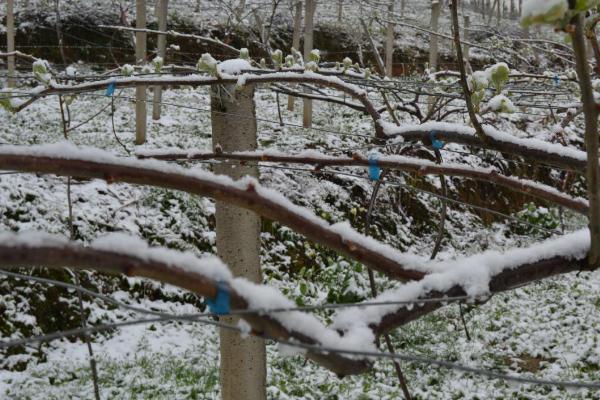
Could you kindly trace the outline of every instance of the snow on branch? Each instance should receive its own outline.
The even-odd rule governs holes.
[[[104,25],[98,25],[99,28],[109,29],[123,31],[138,32],[154,34],[161,35],[165,35],[173,37],[188,38],[196,40],[203,41],[217,45],[226,49],[237,55],[240,55],[240,50],[232,46],[221,41],[221,40],[205,36],[191,34],[181,33],[172,30],[166,31],[155,30],[149,29],[144,29],[128,27],[124,26]]]
[[[504,133],[489,125],[483,125],[487,139],[485,144],[477,137],[473,128],[461,124],[438,122],[429,122],[419,125],[404,125],[399,127],[384,122],[384,132],[390,140],[396,138],[411,141],[429,141],[430,132],[435,131],[438,139],[442,141],[487,148],[522,157],[528,160],[579,172],[585,171],[587,158],[585,152],[573,148],[547,142],[537,139],[530,139],[520,138]]]
[[[11,56],[20,58],[28,60],[34,62],[39,60],[39,58],[35,57],[32,55],[21,52],[17,50],[18,51],[6,52],[0,52],[0,57],[3,58],[11,57]]]
[[[380,138],[384,137],[382,125],[380,123],[381,116],[374,104],[369,98],[366,91],[353,84],[348,83],[335,76],[326,76],[309,71],[301,73],[291,72],[279,72],[263,74],[244,73],[240,76],[223,74],[219,77],[214,77],[203,75],[195,75],[179,76],[165,75],[158,77],[137,76],[122,78],[114,78],[72,85],[58,84],[52,80],[46,89],[32,93],[32,98],[15,107],[15,111],[20,111],[39,98],[54,94],[74,94],[92,91],[105,90],[109,85],[114,84],[116,88],[122,88],[140,86],[177,86],[181,85],[200,86],[235,84],[243,83],[245,85],[275,83],[309,83],[325,87],[329,87],[343,92],[359,101],[373,120],[375,125],[376,137]]]
[[[115,156],[110,153],[90,147],[78,147],[66,142],[56,144],[29,146],[0,146],[0,169],[4,170],[55,174],[59,175],[103,179],[109,182],[121,182],[166,188],[209,197],[247,209],[269,219],[280,222],[315,242],[330,248],[394,279],[405,280],[421,279],[428,271],[421,268],[426,259],[417,255],[404,254],[389,246],[357,232],[346,222],[331,225],[307,209],[294,204],[278,192],[263,187],[251,178],[244,178],[238,181],[234,181],[227,177],[200,170],[192,171],[179,166],[156,160],[140,160]]]
[[[529,180],[501,175],[497,170],[490,168],[480,168],[451,163],[437,164],[433,162],[404,156],[380,156],[377,161],[380,168],[414,172],[420,175],[445,175],[465,177],[484,182],[492,182],[496,184],[564,207],[585,215],[588,211],[588,204],[586,200],[581,198],[574,198],[550,186]],[[369,158],[359,153],[355,153],[352,157],[336,156],[331,156],[311,150],[292,155],[283,152],[270,150],[251,152],[219,153],[172,149],[165,150],[142,150],[137,152],[137,157],[142,159],[149,158],[164,160],[207,160],[215,159],[262,162],[275,162],[305,164],[314,165],[318,167],[329,166],[356,166],[369,167]]]
[[[228,268],[216,257],[197,258],[192,253],[184,253],[162,248],[152,248],[140,239],[118,233],[99,238],[88,246],[69,241],[65,238],[37,232],[21,233],[0,233],[0,265],[4,268],[29,267],[42,267],[58,269],[67,266],[79,269],[90,269],[109,274],[119,274],[147,278],[174,285],[208,298],[216,298],[219,284],[225,283],[230,296],[230,309],[237,311],[252,309],[265,311],[260,313],[242,313],[240,317],[250,324],[253,333],[271,338],[339,349],[351,348],[367,351],[375,351],[374,336],[370,329],[356,329],[343,336],[336,331],[328,328],[314,316],[297,311],[269,314],[267,309],[292,308],[295,304],[273,288],[252,283],[243,278],[234,278]],[[340,354],[308,351],[306,357],[342,376],[363,373],[370,367],[370,363],[363,359],[346,357]]]
[[[367,309],[343,310],[334,317],[333,327],[340,329],[356,329],[359,322],[368,326],[380,335],[416,319],[443,306],[443,303],[417,303],[422,299],[462,296],[466,295],[475,298],[485,299],[491,294],[510,290],[535,281],[561,274],[591,269],[586,260],[590,245],[590,233],[585,229],[557,238],[548,240],[530,247],[511,249],[504,251],[489,251],[468,257],[434,262],[430,262],[427,268],[433,271],[421,280],[407,283],[396,288],[384,292],[371,301],[379,302],[416,301],[413,307],[387,306]]]

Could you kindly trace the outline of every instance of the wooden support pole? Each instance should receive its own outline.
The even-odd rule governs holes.
[[[9,53],[15,51],[15,40],[14,17],[14,0],[7,0],[7,23],[6,27],[7,33],[7,52]],[[8,87],[15,87],[16,80],[15,77],[15,56],[13,55],[7,57],[8,67]]]
[[[221,329],[220,337],[221,371],[220,369],[221,400],[266,400],[266,353],[264,341],[253,337],[244,339],[235,331]],[[216,201],[216,239],[218,256],[228,265],[235,276],[240,276],[256,283],[262,283],[260,264],[260,240],[261,220],[259,216],[251,211],[222,202]],[[240,89],[233,85],[211,87],[212,134],[213,150],[219,147],[224,152],[247,151],[255,151],[257,147],[257,129],[254,96],[254,86],[250,85]],[[240,165],[218,164],[214,166],[215,173],[225,175],[237,179],[247,176],[258,178],[258,169],[256,165]],[[222,322],[236,325],[240,317],[223,317]]]
[[[463,19],[464,19],[463,27],[464,47],[463,51],[464,55],[464,59],[465,65],[469,74],[472,74],[472,69],[470,63],[470,53],[469,38],[470,16],[465,15]]]
[[[158,30],[163,31],[167,31],[168,0],[158,0],[156,6],[156,13],[158,21]],[[154,86],[153,107],[153,111],[152,118],[158,121],[161,117],[162,87],[163,86]],[[157,56],[165,60],[166,50],[166,35],[159,34],[157,40]]]
[[[305,19],[304,42],[304,59],[305,63],[308,62],[309,55],[313,47],[314,15],[316,7],[316,0],[305,0]],[[303,126],[309,129],[312,125],[312,100],[308,99],[303,99]]]
[[[136,86],[136,133],[135,144],[140,145],[146,143],[147,119],[147,95],[145,86]],[[142,65],[146,64],[146,32],[138,31],[135,33],[136,39],[136,50],[135,55],[137,64]],[[146,29],[146,0],[136,0],[136,28],[141,29]]]
[[[386,51],[385,72],[386,76],[391,77],[393,74],[393,64],[394,42],[394,24],[391,22],[394,18],[393,14],[394,10],[394,0],[391,0],[388,6],[389,15],[388,17],[389,21],[387,25],[386,36]]]
[[[572,18],[571,23],[575,28],[571,35],[576,63],[576,69],[578,77],[585,120],[585,141],[587,156],[587,171],[586,178],[589,206],[589,213],[588,217],[591,243],[588,259],[589,265],[595,269],[600,268],[600,167],[599,163],[600,143],[598,132],[598,121],[599,113],[595,99],[586,50],[584,30],[584,16],[580,11]],[[569,6],[571,10],[575,10],[577,4],[575,0],[569,0]]]
[[[438,66],[438,36],[433,34],[430,37],[429,65],[429,69],[432,71],[436,71]],[[437,33],[439,28],[439,19],[441,11],[441,2],[437,0],[433,0],[431,4],[431,20],[430,27],[431,31]]]
[[[502,2],[499,0],[497,0],[497,26],[500,27],[501,20],[502,14]]]
[[[300,51],[301,26],[302,18],[302,1],[298,0],[295,4],[294,22],[293,31],[292,43],[292,47],[298,51]],[[293,96],[288,96],[288,105],[287,107],[289,111],[294,111],[294,106],[295,100]]]
[[[383,76],[385,75],[386,67],[377,47],[377,45],[373,37],[369,31],[369,28],[365,20],[361,18],[360,21],[366,36],[368,37],[371,49],[373,53],[374,58],[378,68],[378,72]]]

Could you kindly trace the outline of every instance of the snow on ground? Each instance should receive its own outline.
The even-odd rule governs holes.
[[[522,373],[545,379],[598,381],[600,377],[600,350],[597,333],[600,328],[600,273],[572,274],[496,296],[483,306],[468,307],[466,319],[472,340],[467,341],[455,304],[402,328],[392,336],[397,350],[507,373]],[[104,399],[218,399],[218,335],[214,327],[175,322],[126,328],[95,337],[94,348],[98,358],[101,390]],[[213,201],[164,190],[75,179],[73,194],[78,239],[90,241],[108,231],[124,231],[142,237],[151,244],[192,251],[199,255],[214,252]],[[267,282],[299,304],[363,300],[369,292],[365,269],[305,241],[288,230],[266,221],[263,227],[263,264]],[[373,373],[340,379],[300,357],[282,357],[270,343],[268,392],[271,399],[391,399],[401,397],[391,363],[378,360]],[[60,340],[42,348],[46,358],[36,362],[33,355],[16,356],[30,361],[25,371],[0,370],[0,398],[17,399],[87,399],[92,395],[85,344]],[[322,179],[308,171],[261,168],[261,181],[333,223],[349,218],[356,228],[361,226],[365,203],[372,186],[366,169],[342,169],[357,177],[338,176]],[[67,210],[65,180],[54,176],[0,175],[0,226],[5,230],[39,230],[65,234]],[[565,399],[600,399],[599,393],[520,385],[420,365],[402,364],[415,399]],[[441,202],[423,193],[391,212],[400,200],[398,188],[390,186],[383,188],[375,217],[376,235],[397,248],[427,255],[433,242]],[[141,148],[210,149],[210,125],[207,89],[166,91],[163,100],[186,107],[165,107],[162,121],[149,124],[149,143]],[[348,149],[367,148],[364,138],[278,125],[275,95],[261,89],[256,95],[258,116],[271,122],[259,121],[260,147],[297,152],[309,149],[339,154]],[[515,234],[506,223],[482,224],[478,216],[453,207],[449,213],[448,230],[452,237],[446,240],[438,260],[532,242],[536,237]],[[52,96],[15,115],[1,111],[0,142],[15,144],[51,143],[62,139],[57,99]],[[159,300],[143,291],[112,291],[111,295],[134,305],[177,313],[200,312],[196,303],[174,288],[151,284],[168,297]],[[372,135],[371,119],[333,105],[316,103],[315,126],[332,131]],[[126,155],[114,139],[108,112],[70,134],[75,144],[91,145]],[[116,99],[115,130],[131,151],[134,127],[133,103],[126,99]],[[131,312],[110,308],[101,302],[86,299],[90,322],[120,321],[137,317]],[[110,102],[104,95],[80,95],[71,108],[75,125]],[[28,314],[26,304],[5,296],[0,299],[8,318]],[[410,201],[423,205],[425,217],[401,216]],[[481,159],[446,152],[447,160],[482,165]],[[284,119],[297,124],[302,120],[298,112],[283,111]],[[581,219],[567,215],[568,225],[583,226]],[[206,163],[186,164],[194,168],[210,168]],[[382,288],[395,286],[378,276]],[[436,176],[426,179],[434,187],[439,186]],[[133,96],[133,90],[123,90],[122,96]],[[320,313],[327,321],[331,313]],[[502,122],[503,130],[512,125]],[[431,221],[428,226],[418,218]],[[462,122],[461,115],[452,122]]]

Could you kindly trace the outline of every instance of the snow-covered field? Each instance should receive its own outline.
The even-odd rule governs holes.
[[[543,379],[596,381],[600,378],[600,348],[598,342],[600,298],[600,273],[586,273],[564,276],[500,295],[483,305],[469,309],[465,317],[471,340],[467,339],[455,304],[399,329],[392,337],[399,351],[505,373],[522,374]],[[123,328],[106,335],[96,335],[94,341],[103,398],[218,399],[218,335],[215,328],[194,323],[172,322]],[[212,201],[164,190],[85,180],[75,182],[73,193],[77,237],[87,242],[109,231],[124,231],[141,236],[151,244],[191,250],[199,254],[213,251]],[[263,231],[263,262],[266,283],[274,286],[299,303],[316,304],[368,297],[366,272],[327,252],[322,253],[284,228],[270,224]],[[378,360],[372,373],[341,379],[297,356],[288,358],[279,354],[275,345],[268,344],[268,396],[273,399],[390,399],[401,396],[391,362]],[[5,358],[7,365],[25,360],[29,362],[25,371],[0,371],[0,394],[6,399],[89,399],[92,392],[85,344],[63,340],[43,347],[44,358],[38,360],[32,350]],[[57,177],[13,174],[0,176],[0,224],[7,230],[38,230],[67,234],[66,180]],[[402,364],[415,399],[493,399],[518,398],[529,399],[600,398],[598,393],[510,383],[424,365]],[[321,179],[306,171],[261,168],[261,181],[333,222],[364,213],[364,199],[351,194],[359,190],[371,192],[366,170],[346,170],[365,178],[340,176],[333,180]],[[166,107],[163,119],[150,125],[148,149],[171,147],[207,149],[211,146],[207,89],[166,91],[164,101],[186,107]],[[483,225],[475,215],[453,208],[448,229],[453,235],[444,242],[441,258],[528,243],[536,238],[512,234],[506,224]],[[26,144],[55,142],[62,139],[57,99],[52,97],[38,102],[16,116],[1,110],[0,143]],[[309,148],[332,152],[365,147],[364,138],[287,126],[280,128],[276,122],[260,121],[260,146],[291,151]],[[374,221],[386,241],[403,250],[428,254],[434,239],[435,226],[422,228],[388,209],[398,188],[388,187],[381,193],[382,208]],[[152,285],[136,290],[107,290],[114,298],[143,307],[180,314],[199,312],[197,299],[190,299],[174,288]],[[317,104],[316,126],[327,130],[369,135],[372,131],[370,119],[330,104]],[[126,155],[113,136],[108,109],[101,116],[71,133],[72,142],[91,145]],[[117,321],[141,317],[131,312],[108,307],[102,301],[86,299],[90,323]],[[4,315],[8,320],[22,319],[25,325],[36,326],[26,298],[4,294],[0,299]],[[134,128],[133,106],[128,100],[116,99],[116,132],[130,149]],[[72,104],[73,125],[84,120],[111,101],[102,95],[81,95]],[[260,90],[256,96],[260,119],[277,121],[275,94]],[[418,196],[435,219],[439,203],[426,195]],[[283,110],[285,122],[300,123],[301,115]],[[397,233],[386,232],[385,221],[392,217]],[[63,291],[60,300],[71,304],[75,294]],[[303,271],[293,270],[300,257],[306,267]],[[580,219],[569,218],[568,224],[582,226]],[[461,156],[463,161],[475,162],[478,158]],[[164,295],[156,299],[153,288]],[[120,96],[133,96],[127,89]],[[192,168],[209,168],[199,163]],[[130,279],[131,287],[140,281]]]
[[[458,305],[451,304],[395,331],[391,336],[397,352],[447,361],[500,373],[547,380],[600,382],[600,271],[561,276],[494,296],[482,306],[463,305],[465,325]],[[92,336],[98,366],[102,399],[219,399],[219,337],[217,328],[196,322],[163,322],[127,327]],[[75,238],[85,244],[109,232],[127,232],[151,244],[203,255],[215,253],[214,201],[163,189],[74,178],[72,188]],[[208,89],[182,87],[163,92],[163,118],[149,122],[147,145],[133,147],[135,124],[133,90],[116,90],[114,121],[111,117],[111,99],[101,92],[78,95],[70,107],[72,126],[84,124],[70,132],[69,140],[78,145],[94,146],[122,156],[134,151],[170,148],[209,150],[212,144]],[[363,301],[371,296],[366,268],[312,243],[278,223],[262,221],[262,263],[265,284],[275,287],[300,306]],[[314,129],[302,129],[301,103],[297,100],[295,112],[286,111],[287,97],[280,94],[282,119],[287,124],[280,126],[275,92],[260,87],[256,94],[260,148],[294,153],[309,149],[339,155],[372,150],[373,123],[370,117],[335,104],[315,102]],[[0,350],[0,399],[88,399],[93,397],[87,346],[80,340],[63,340],[41,345],[36,343],[12,351]],[[373,185],[366,168],[326,168],[318,173],[306,166],[261,164],[261,182],[330,222],[348,221],[361,232]],[[340,378],[298,355],[289,356],[274,343],[268,342],[268,398],[273,399],[402,399],[393,364],[388,360],[376,360],[373,369],[364,375]],[[370,234],[404,252],[428,257],[435,242],[442,203],[436,196],[408,188],[417,185],[423,191],[441,188],[437,175],[418,179],[408,174],[394,173],[380,191]],[[414,399],[600,399],[600,391],[522,384],[416,363],[401,363]],[[0,231],[42,231],[69,236],[66,178],[1,171],[0,176]],[[77,297],[75,292],[7,278],[0,273],[0,338],[5,341],[77,326]],[[548,238],[548,232],[451,203],[439,261],[489,250],[523,246]],[[175,314],[193,314],[205,311],[203,299],[170,286],[135,278],[110,278],[93,273],[83,273],[84,285],[130,305]],[[0,144],[20,145],[54,143],[63,140],[58,98],[50,95],[15,115],[0,108]],[[521,138],[556,139],[545,110],[521,107],[531,98],[510,87],[517,112],[500,118],[489,114],[484,118],[499,130]],[[548,229],[572,231],[587,226],[583,217],[531,204],[511,216]],[[199,27],[224,23],[223,7],[204,1],[198,11],[194,0],[172,1],[171,17]],[[498,154],[449,144],[443,150],[444,161],[510,170],[508,161],[498,161]],[[101,300],[83,296],[89,324],[127,321],[144,317]],[[63,17],[80,14],[102,21],[102,15],[116,15],[115,2],[63,0]],[[428,43],[408,27],[398,27],[397,48],[426,50]],[[358,26],[358,17],[379,7],[365,2],[358,7],[349,2],[344,9],[344,25]],[[319,2],[317,23],[336,23],[337,1]],[[412,1],[406,11],[410,23],[427,25],[427,5]],[[482,194],[454,179],[447,179],[452,198],[460,192],[479,201]],[[567,143],[582,144],[581,119],[564,130]],[[504,46],[502,40],[492,40],[491,51],[471,50],[473,57],[483,59]],[[211,169],[209,162],[181,162],[186,168]],[[375,276],[380,290],[397,286],[382,276]],[[466,124],[465,113],[455,113],[445,121]],[[19,1],[17,8],[42,6],[43,1]],[[501,193],[487,204],[501,208],[506,200]],[[332,320],[333,311],[314,312],[326,323]],[[554,68],[551,59],[542,56],[539,69]],[[443,32],[450,33],[447,12],[439,23]],[[441,40],[441,55],[451,52],[450,41]],[[541,99],[568,104],[574,96]],[[500,31],[514,29],[514,21],[503,21]],[[573,192],[585,193],[581,181],[573,182]],[[402,122],[415,123],[406,113],[397,113]],[[411,154],[426,157],[422,147],[415,146]],[[427,109],[427,99],[420,99],[419,107]],[[382,152],[396,152],[397,148],[377,148]],[[555,91],[572,89],[567,82]],[[264,2],[256,1],[247,2],[259,8]],[[79,64],[82,74],[92,73]],[[58,278],[71,279],[66,271]],[[148,2],[150,16],[155,2]],[[433,90],[451,91],[441,85]],[[268,6],[259,11],[268,16]],[[548,27],[543,32],[554,39]]]

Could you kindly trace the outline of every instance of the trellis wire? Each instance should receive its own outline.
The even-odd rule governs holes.
[[[547,380],[504,374],[492,371],[451,362],[439,360],[417,355],[366,351],[336,348],[318,345],[313,345],[271,337],[264,334],[258,334],[254,336],[281,344],[323,354],[331,354],[331,353],[377,359],[395,359],[409,362],[436,366],[489,377],[495,379],[510,381],[519,383],[568,388],[595,389],[600,389],[600,383],[592,382]],[[181,317],[173,316],[168,318],[162,317],[102,324],[85,328],[79,328],[26,338],[0,342],[0,348],[12,347],[39,342],[46,342],[65,337],[79,335],[85,333],[94,333],[134,325],[172,321],[187,322],[196,322],[246,334],[253,334],[233,325],[198,317]]]
[[[486,212],[511,221],[544,231],[551,234],[562,236],[563,232],[557,230],[544,227],[486,207],[476,205],[452,198],[433,192],[395,181],[383,180],[386,185],[401,187],[413,191],[415,191],[434,196],[434,197],[481,211]],[[334,175],[346,176],[369,181],[368,177],[355,174],[327,169],[321,169],[317,171],[313,169],[289,167],[266,165],[251,161],[243,161],[248,164],[257,163],[259,167],[266,168],[306,172],[311,174],[320,173],[328,173]],[[216,164],[237,165],[237,163],[231,163],[206,160],[184,160],[190,162],[194,162],[208,164]]]

